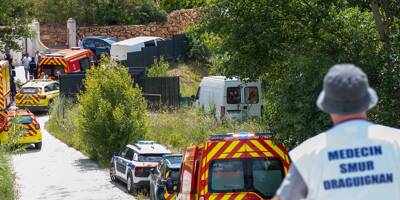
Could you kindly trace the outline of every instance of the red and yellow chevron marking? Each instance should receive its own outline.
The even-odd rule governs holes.
[[[255,193],[249,192],[240,192],[238,193],[219,193],[207,195],[209,197],[206,199],[211,200],[235,200],[252,199],[260,199],[260,200],[264,199]]]
[[[40,101],[39,96],[38,94],[22,94],[18,93],[16,96],[16,102],[17,106],[32,105],[39,104]]]
[[[44,57],[43,59],[42,57],[39,63],[39,65],[60,65],[66,67],[67,65],[65,61],[63,61],[65,60],[61,58],[49,57]]]
[[[276,145],[271,142],[273,141],[269,139],[255,138],[251,138],[251,139],[219,141],[208,142],[206,148],[202,154],[207,156],[201,160],[200,179],[199,184],[203,185],[200,194],[205,196],[208,192],[208,186],[207,182],[209,173],[209,165],[212,160],[219,159],[251,158],[264,158],[273,157],[280,158],[283,163],[285,174],[287,173],[289,166],[289,160],[288,155],[285,149],[282,145]],[[228,196],[218,196],[217,200],[218,199],[224,199]],[[227,199],[231,199],[230,195]],[[219,195],[226,195],[226,193],[222,193],[224,194]]]
[[[22,125],[19,127],[23,126],[25,128],[26,132],[24,134],[23,132],[23,137],[29,137],[37,135],[37,131],[34,125],[35,124],[30,123],[32,124],[28,124]],[[9,129],[13,130],[12,129],[12,123],[9,122],[8,125]]]
[[[164,192],[165,190],[163,197],[164,195],[164,199],[167,200],[171,200],[175,199],[176,195],[176,193],[171,194],[170,195],[164,187]]]

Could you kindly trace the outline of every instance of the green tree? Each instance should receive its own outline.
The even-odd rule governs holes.
[[[208,0],[156,0],[156,3],[163,9],[168,12],[171,12],[175,10],[183,9],[187,9],[196,8],[206,5],[207,1]]]
[[[262,79],[267,85],[265,121],[268,128],[276,128],[286,143],[291,147],[311,136],[327,128],[330,124],[327,115],[318,110],[315,104],[318,95],[322,88],[322,79],[329,67],[336,63],[354,63],[360,66],[367,72],[372,86],[378,88],[382,86],[381,75],[386,69],[384,62],[386,55],[376,27],[372,13],[360,7],[350,4],[346,1],[321,1],[313,0],[309,1],[293,0],[272,1],[256,0],[221,0],[202,9],[203,16],[201,21],[194,29],[194,36],[209,48],[211,55],[212,72],[230,76],[237,76],[254,79]],[[388,109],[390,104],[380,104],[378,108],[374,110],[372,117],[382,119],[388,114],[380,111]],[[389,117],[395,121],[400,119],[399,114],[394,114]],[[384,122],[394,125],[385,119]],[[392,82],[392,88],[397,82]]]
[[[78,106],[79,115],[77,121],[78,134],[86,152],[93,158],[98,160],[105,165],[113,153],[118,151],[125,145],[143,138],[146,130],[145,120],[146,116],[146,104],[139,88],[134,88],[131,77],[126,68],[113,61],[105,59],[101,62],[100,67],[92,68],[88,71],[84,82],[85,90],[78,98],[79,103]]]
[[[162,57],[158,59],[156,59],[155,58],[154,63],[150,69],[148,69],[147,76],[149,77],[153,77],[168,76],[168,70],[170,67],[169,63],[164,59],[166,58]]]
[[[15,0],[11,1],[7,0],[0,0],[0,52],[4,52],[11,49],[19,49],[20,47],[18,43],[18,39],[30,36],[31,34],[28,24],[31,22],[31,18],[33,14],[30,9],[26,9],[33,6],[32,2],[24,0]]]

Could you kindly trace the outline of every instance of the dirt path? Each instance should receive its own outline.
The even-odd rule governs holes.
[[[116,199],[120,200],[129,199],[134,199],[133,196],[127,193],[124,185],[116,184],[111,183],[109,177],[107,169],[99,169],[96,163],[90,160],[80,152],[66,145],[53,137],[44,130],[44,123],[48,120],[48,116],[43,116],[38,118],[43,132],[43,146],[41,151],[37,151],[29,148],[27,152],[13,156],[12,163],[17,179],[18,194],[21,200],[107,200]]]

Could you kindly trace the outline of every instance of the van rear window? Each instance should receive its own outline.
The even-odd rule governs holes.
[[[248,104],[255,104],[259,103],[259,97],[258,88],[256,87],[247,87],[244,89],[245,101]]]
[[[227,103],[230,104],[237,104],[241,103],[241,91],[239,87],[228,87],[227,90]]]

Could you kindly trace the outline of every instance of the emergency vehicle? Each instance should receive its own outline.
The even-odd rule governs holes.
[[[179,175],[182,162],[182,154],[172,154],[163,156],[163,158],[160,162],[158,166],[151,171],[150,180],[150,200],[173,200],[176,196],[176,192],[169,194],[165,186],[165,184],[168,180],[172,180],[174,182],[179,182]]]
[[[59,96],[59,91],[60,87],[58,82],[53,80],[45,79],[36,79],[28,81],[26,84],[24,84],[16,95],[16,106],[23,108],[27,108],[32,111],[44,111],[48,110],[50,105],[55,98]]]
[[[177,189],[177,200],[183,200],[233,199],[242,200],[256,200],[269,199],[273,197],[288,170],[289,164],[289,160],[287,152],[283,145],[277,145],[272,142],[272,133],[254,133],[243,132],[234,134],[230,133],[226,134],[217,134],[211,135],[209,139],[201,145],[192,146],[187,148],[184,154],[179,183]],[[175,192],[173,182],[167,181],[166,186],[169,193]]]
[[[8,61],[0,61],[0,109],[4,109],[8,107],[12,102],[12,95],[10,85],[10,67]]]
[[[39,63],[38,71],[40,76],[44,71],[44,74],[52,78],[56,78],[59,75],[67,73],[77,73],[86,71],[90,67],[94,56],[93,52],[87,49],[82,49],[78,47],[72,47],[74,48],[61,50],[51,54],[47,54],[41,57]]]
[[[40,150],[42,146],[42,134],[40,128],[40,126],[33,113],[25,109],[21,109],[15,108],[13,109],[0,111],[0,143],[6,143],[8,140],[13,139],[13,142],[16,142],[16,144],[34,144],[36,149]]]
[[[129,144],[118,154],[113,156],[111,160],[110,177],[112,181],[120,180],[127,184],[127,189],[129,193],[132,193],[138,189],[143,188],[149,188],[149,177],[151,172],[158,164],[162,159],[164,155],[171,154],[171,151],[162,145],[158,144],[153,141],[139,141],[134,144]]]

